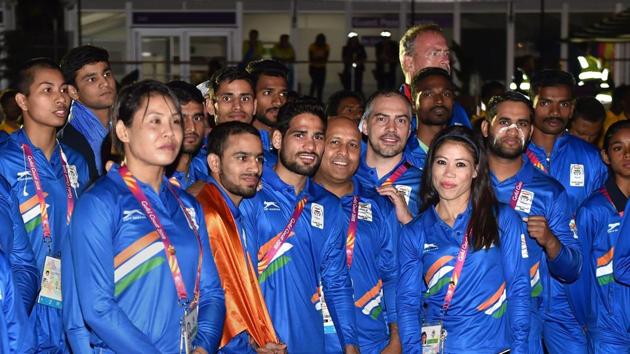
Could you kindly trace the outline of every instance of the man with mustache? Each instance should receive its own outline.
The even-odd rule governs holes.
[[[68,92],[72,100],[68,122],[58,133],[61,142],[71,147],[81,154],[87,162],[90,172],[90,180],[94,180],[105,173],[105,163],[111,159],[111,144],[109,134],[111,127],[109,115],[116,98],[116,82],[109,61],[109,53],[104,49],[89,45],[75,47],[63,57],[60,64],[65,80],[68,85]]]
[[[181,106],[184,134],[180,153],[173,166],[170,167],[174,169],[169,178],[170,182],[184,189],[186,189],[197,181],[207,176],[207,170],[205,157],[199,156],[204,137],[206,126],[203,103],[204,101],[200,91],[192,84],[182,81],[171,81],[167,85],[177,97]]]
[[[287,351],[298,353],[324,353],[324,330],[332,330],[332,321],[345,353],[358,353],[358,348],[351,284],[344,251],[344,235],[342,229],[341,205],[336,197],[311,180],[320,164],[323,151],[326,120],[323,106],[313,99],[299,98],[280,108],[277,124],[272,136],[272,142],[279,155],[278,162],[272,167],[265,165],[260,188],[256,196],[241,203],[241,210],[245,218],[248,248],[258,275],[258,280],[279,340],[287,344]]]
[[[340,198],[343,210],[343,226],[346,236],[346,258],[354,290],[355,305],[354,309],[357,325],[360,350],[364,353],[401,353],[401,348],[396,321],[396,289],[398,278],[398,266],[396,260],[395,240],[400,229],[393,206],[382,197],[367,193],[354,174],[358,168],[361,150],[361,133],[357,130],[355,121],[344,117],[329,119],[326,132],[325,147],[322,162],[314,178],[316,182]],[[341,352],[339,342],[335,336],[326,336],[328,352]]]
[[[547,321],[554,321],[557,306],[569,308],[563,284],[574,282],[579,275],[582,263],[581,251],[578,242],[569,226],[573,221],[568,195],[560,183],[536,169],[523,155],[532,131],[532,124],[534,109],[529,98],[515,91],[509,91],[499,96],[495,96],[489,103],[487,114],[481,125],[482,134],[486,139],[489,165],[494,189],[498,200],[509,205],[524,219],[530,237],[522,236],[521,241],[522,252],[527,255],[526,259],[530,275],[531,293],[529,348],[530,353],[543,353],[542,337]],[[574,352],[569,347],[573,342],[564,343],[566,352]],[[561,304],[552,301],[553,296],[564,299]],[[553,331],[544,333],[553,336]]]
[[[256,101],[253,88],[253,84],[248,73],[235,67],[228,67],[219,70],[213,75],[210,81],[211,82],[213,99],[212,103],[214,107],[216,125],[230,121],[240,121],[251,125],[256,107]]]
[[[409,162],[403,151],[410,135],[411,105],[405,96],[394,90],[378,92],[368,99],[362,120],[359,125],[361,131],[368,139],[366,151],[362,156],[356,176],[365,189],[372,193],[376,192],[381,195],[386,197],[394,204],[399,222],[406,223],[419,212],[419,194],[422,172]]]

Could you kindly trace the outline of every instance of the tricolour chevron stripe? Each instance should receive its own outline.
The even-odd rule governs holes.
[[[436,261],[429,269],[425,275],[425,281],[427,284],[428,289],[425,295],[427,297],[439,292],[441,288],[448,284],[451,280],[449,275],[455,267],[446,264],[454,258],[453,256],[443,256]]]
[[[505,285],[505,281],[494,294],[482,304],[478,306],[478,311],[484,311],[484,313],[495,318],[500,318],[504,314],[507,307]]]
[[[156,242],[143,249],[135,255],[115,269],[114,276],[114,281],[117,282],[123,278],[138,267],[151,258],[159,254],[164,250],[164,246],[162,242]]]
[[[42,221],[41,216],[41,209],[36,195],[21,204],[19,208],[26,231],[30,233],[34,230],[40,225]],[[51,206],[46,203],[46,210]],[[44,193],[44,198],[49,194]]]
[[[282,256],[291,249],[293,245],[287,242],[283,243],[271,260],[268,261],[268,265],[265,258],[264,258],[268,251],[274,244],[281,234],[278,234],[262,246],[260,248],[258,252],[258,259],[259,261],[258,266],[259,282],[264,272],[274,261]],[[292,231],[287,239],[290,239],[294,234]],[[276,268],[272,273],[276,271],[276,270],[280,268]],[[284,261],[283,265],[287,263]]]
[[[613,275],[613,261],[612,261],[614,253],[614,247],[610,247],[612,248],[605,254],[597,259],[597,264],[596,275],[599,285],[602,286],[608,284],[614,280]]]
[[[539,296],[542,292],[542,284],[540,280],[540,272],[539,268],[540,264],[540,261],[536,263],[530,268],[530,285],[532,290],[531,291],[531,297],[535,297]]]

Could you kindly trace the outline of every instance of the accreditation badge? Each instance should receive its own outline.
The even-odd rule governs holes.
[[[397,191],[401,193],[404,198],[406,204],[409,205],[411,195],[412,191],[412,187],[405,185],[396,185],[394,186]]]
[[[516,205],[514,209],[521,212],[528,214],[530,213],[534,198],[535,194],[534,192],[529,191],[525,189],[522,189],[519,195]]]
[[[323,290],[322,288],[320,300],[321,302],[321,310],[323,319],[324,333],[327,334],[334,334],[337,332],[336,331],[332,317],[327,307]]]
[[[79,177],[76,165],[68,165],[68,177],[72,188],[76,189],[79,188]]]
[[[60,309],[62,308],[61,277],[61,262],[59,258],[48,256],[46,256],[43,272],[42,272],[40,292],[38,298],[38,303],[55,308]]]
[[[571,164],[570,167],[570,186],[575,187],[584,187],[585,181],[585,172],[584,165],[580,164]]]
[[[442,322],[435,323],[423,323],[421,332],[422,354],[438,354],[443,353],[444,345],[444,341],[447,335],[446,331],[443,327]]]
[[[185,309],[184,315],[181,321],[180,349],[180,353],[190,354],[194,351],[193,342],[198,332],[198,306],[196,305],[189,307]]]

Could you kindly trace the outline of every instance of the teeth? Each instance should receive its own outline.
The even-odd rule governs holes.
[[[341,166],[347,166],[348,164],[349,163],[337,161],[334,161],[333,164]]]

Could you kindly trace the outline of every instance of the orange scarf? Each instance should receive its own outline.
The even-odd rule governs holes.
[[[221,193],[215,185],[205,182],[203,186],[197,193],[193,188],[193,193],[202,206],[206,223],[213,255],[225,293],[226,316],[220,348],[225,346],[230,340],[243,331],[247,331],[251,337],[259,346],[263,346],[267,343],[278,343],[278,341],[249,256],[246,263],[245,253],[238,234],[238,230],[232,214]]]

